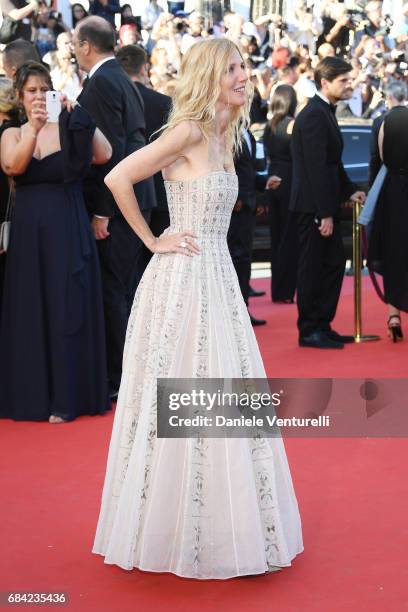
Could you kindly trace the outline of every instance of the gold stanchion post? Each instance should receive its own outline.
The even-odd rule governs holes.
[[[361,210],[361,202],[353,202],[353,229],[352,233],[353,253],[354,287],[354,327],[355,331],[354,335],[356,343],[379,340],[381,338],[376,335],[362,335],[362,309],[361,286],[362,253],[361,242],[361,235],[362,227],[358,224],[358,220]]]

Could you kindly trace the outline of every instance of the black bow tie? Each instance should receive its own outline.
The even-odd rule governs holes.
[[[330,109],[334,116],[335,114],[336,116],[336,108],[337,108],[335,104],[330,103],[329,106]]]

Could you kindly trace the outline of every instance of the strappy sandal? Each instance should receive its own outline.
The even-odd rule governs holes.
[[[403,334],[401,326],[401,319],[400,315],[395,314],[390,316],[387,323],[388,327],[388,335],[391,340],[395,343],[399,340],[403,340]],[[392,321],[394,319],[398,321],[394,323]]]

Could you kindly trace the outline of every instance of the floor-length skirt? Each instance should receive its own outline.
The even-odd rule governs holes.
[[[199,578],[226,578],[250,574],[261,574],[270,569],[287,566],[303,548],[299,512],[282,439],[160,439],[156,437],[156,378],[199,378],[204,377],[265,378],[265,371],[225,240],[225,247],[202,249],[201,256],[191,258],[181,255],[154,255],[138,288],[129,322],[124,356],[123,373],[111,441],[101,509],[93,551],[103,555],[106,563],[129,569],[135,567],[149,571],[174,573],[180,576]]]

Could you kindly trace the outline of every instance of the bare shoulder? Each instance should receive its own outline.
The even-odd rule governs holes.
[[[200,143],[203,139],[203,134],[200,128],[197,123],[198,122],[192,121],[185,121],[186,127],[188,129],[190,138],[192,144],[196,144]]]
[[[192,121],[186,120],[179,123],[174,127],[168,129],[163,133],[162,137],[169,141],[172,141],[177,144],[179,149],[184,149],[189,146],[193,146],[200,143],[203,137],[202,133],[196,122]]]
[[[193,141],[198,141],[202,139],[202,132],[198,125],[197,121],[189,120],[184,120],[177,125],[175,129],[179,128],[180,132],[183,132],[187,137]]]
[[[5,129],[1,136],[2,139],[13,140],[19,140],[21,135],[21,128],[19,127],[10,127]]]

